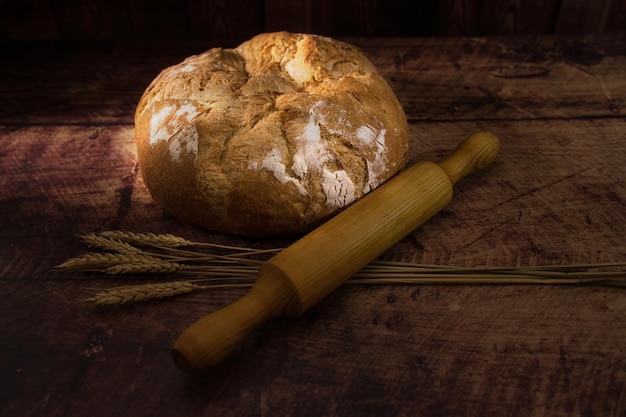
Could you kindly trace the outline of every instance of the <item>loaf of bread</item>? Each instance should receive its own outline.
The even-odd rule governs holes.
[[[254,236],[273,236],[299,234],[310,230],[333,214],[374,189],[403,168],[408,149],[408,133],[406,117],[394,93],[372,64],[358,48],[326,37],[280,32],[259,35],[233,49],[214,48],[163,70],[148,87],[139,102],[135,116],[135,138],[142,178],[156,203],[182,221],[217,231]]]

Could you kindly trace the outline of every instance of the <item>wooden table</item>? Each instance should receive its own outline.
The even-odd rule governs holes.
[[[164,301],[102,308],[83,302],[91,290],[156,279],[148,275],[124,279],[98,274],[53,273],[50,268],[87,250],[77,237],[81,233],[114,229],[172,233],[195,240],[272,247],[289,243],[284,240],[264,241],[223,236],[179,223],[154,205],[139,176],[133,136],[133,111],[142,91],[161,68],[215,45],[204,43],[25,43],[2,43],[0,61],[0,416],[170,416],[174,415],[255,416],[623,416],[626,412],[626,291],[620,288],[583,285],[345,285],[297,319],[278,319],[261,326],[224,362],[203,374],[182,374],[171,361],[169,349],[182,330],[196,319],[242,296],[243,289],[204,291]],[[411,160],[440,160],[468,134],[481,130],[493,131],[502,141],[501,155],[490,168],[459,183],[452,204],[385,254],[384,259],[456,266],[533,266],[626,261],[626,32],[579,37],[452,38],[417,39],[348,39],[363,48],[396,90],[410,121]]]

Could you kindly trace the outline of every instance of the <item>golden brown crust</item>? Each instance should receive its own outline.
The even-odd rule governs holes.
[[[394,93],[367,58],[354,46],[319,36],[279,32],[259,35],[234,49],[215,48],[162,71],[146,90],[138,105],[135,117],[135,137],[143,179],[155,202],[183,221],[218,231],[256,236],[273,236],[305,232],[334,213],[375,188],[402,168],[408,149],[408,133],[405,115]]]

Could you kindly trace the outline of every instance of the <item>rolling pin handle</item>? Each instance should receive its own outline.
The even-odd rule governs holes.
[[[271,277],[265,276],[259,278],[256,285],[245,295],[233,303],[222,308],[198,320],[186,329],[176,342],[172,350],[172,357],[176,365],[185,372],[197,371],[216,364],[229,354],[255,327],[272,318],[283,315],[293,309],[291,302],[294,298],[291,285],[279,276]]]
[[[490,165],[495,159],[499,151],[499,142],[496,136],[489,132],[480,132],[472,135],[463,141],[448,158],[438,164],[446,173],[450,179],[453,185],[458,181],[463,178]]]

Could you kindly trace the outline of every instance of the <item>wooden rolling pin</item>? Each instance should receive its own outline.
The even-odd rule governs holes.
[[[254,328],[268,319],[280,316],[291,317],[300,315],[405,236],[446,206],[452,198],[454,184],[461,178],[487,166],[495,159],[499,149],[499,142],[493,134],[484,132],[474,134],[462,142],[452,155],[440,163],[420,162],[411,166],[354,204],[282,251],[261,266],[256,283],[248,293],[235,302],[198,320],[185,330],[176,342],[172,352],[174,361],[183,371],[201,370],[219,362]]]

